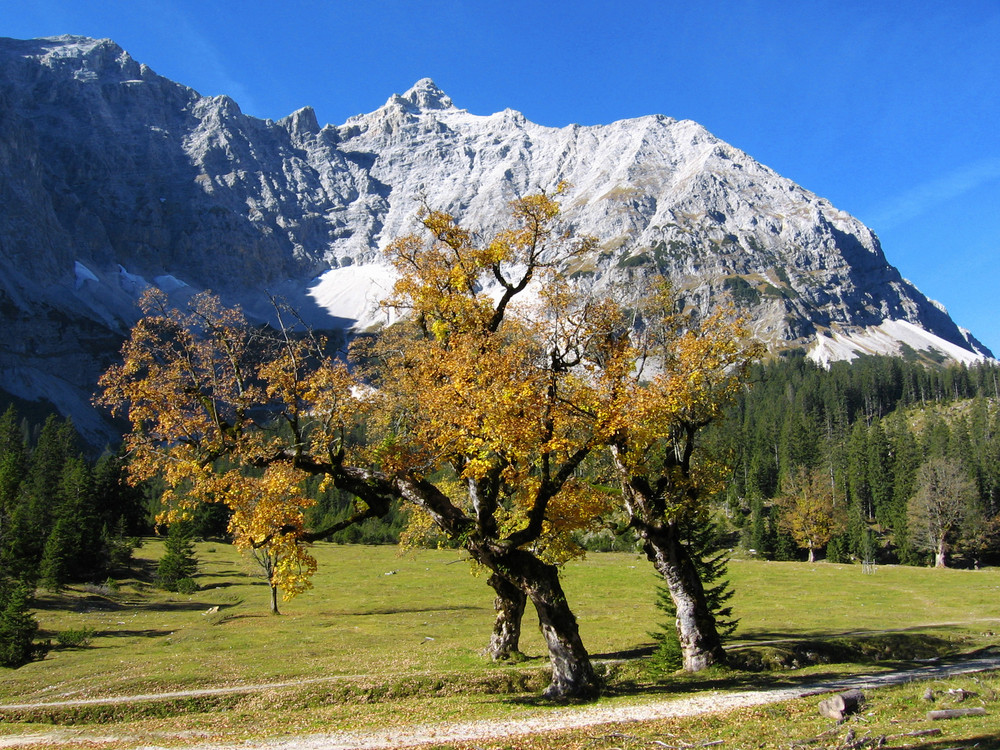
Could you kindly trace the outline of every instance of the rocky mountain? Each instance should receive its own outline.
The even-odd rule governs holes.
[[[480,117],[459,108],[427,78],[370,113],[322,128],[308,107],[276,122],[245,116],[229,97],[207,97],[156,74],[110,41],[68,36],[30,41],[0,39],[0,317],[0,388],[23,399],[47,399],[74,418],[91,439],[99,440],[109,429],[88,403],[98,375],[114,357],[136,314],[135,299],[151,283],[179,296],[207,287],[263,316],[268,292],[286,296],[319,328],[365,328],[378,322],[373,303],[392,282],[379,250],[393,238],[413,230],[420,200],[460,216],[464,225],[488,231],[499,223],[509,199],[568,181],[563,210],[576,231],[597,236],[600,248],[568,269],[596,285],[629,278],[638,285],[653,270],[668,274],[691,309],[706,310],[727,294],[747,310],[772,350],[800,346],[824,362],[867,352],[927,352],[967,362],[992,354],[888,264],[875,234],[855,219],[720,140],[695,123],[656,115],[594,127],[543,128],[511,110]]]

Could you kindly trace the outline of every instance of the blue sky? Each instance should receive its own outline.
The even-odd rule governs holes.
[[[1000,2],[994,0],[907,1],[644,0],[627,3],[422,0],[239,2],[203,0],[170,0],[87,3],[76,0],[0,0],[0,36],[27,38],[68,33],[111,38],[157,72],[208,95],[229,94],[247,114],[276,119],[309,104],[323,123],[340,123],[353,114],[370,111],[428,75],[460,106],[481,115],[512,107],[541,125],[596,124],[653,113],[696,120],[716,135],[861,219],[878,233],[889,261],[1000,356]]]

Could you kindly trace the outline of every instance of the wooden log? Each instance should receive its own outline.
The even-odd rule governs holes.
[[[823,716],[841,722],[846,716],[858,711],[865,701],[863,693],[856,688],[843,693],[837,694],[821,701],[818,707],[819,713]]]
[[[927,715],[929,719],[936,720],[956,718],[968,716],[973,716],[984,715],[987,713],[985,708],[979,707],[974,708],[952,709],[930,711]]]

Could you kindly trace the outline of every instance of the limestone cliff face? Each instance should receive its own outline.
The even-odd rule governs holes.
[[[96,437],[104,426],[87,405],[88,395],[137,313],[133,302],[147,283],[175,293],[210,288],[251,309],[262,309],[265,291],[279,292],[302,304],[314,325],[349,327],[366,316],[364,310],[345,301],[377,297],[356,287],[380,279],[381,246],[412,229],[419,201],[460,215],[464,224],[486,230],[498,225],[509,199],[568,181],[572,186],[563,201],[565,216],[577,231],[598,237],[600,248],[569,270],[597,285],[629,278],[639,285],[653,270],[668,274],[690,307],[704,310],[728,294],[753,317],[759,335],[773,347],[815,347],[817,338],[841,341],[896,320],[949,345],[949,357],[989,353],[887,263],[875,233],[825,200],[778,175],[692,122],[652,116],[591,127],[544,128],[509,110],[488,116],[470,115],[426,78],[376,111],[322,128],[308,107],[276,122],[247,117],[229,97],[208,97],[159,76],[109,40],[63,37],[27,41],[0,39],[0,312],[6,332],[0,343],[0,387],[25,398],[49,398]],[[314,294],[324,273],[325,294]]]

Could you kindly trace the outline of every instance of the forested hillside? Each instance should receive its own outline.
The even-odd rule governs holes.
[[[0,418],[0,578],[57,588],[69,583],[102,580],[127,563],[131,553],[131,538],[150,531],[143,494],[123,481],[124,461],[109,453],[92,462],[83,455],[73,423],[51,416],[41,425],[30,425],[12,406]]]
[[[852,363],[840,362],[825,370],[799,355],[756,366],[747,389],[724,426],[713,434],[714,445],[731,459],[733,469],[726,499],[727,511],[745,546],[766,557],[788,558],[813,548],[825,547],[828,560],[857,560],[925,564],[945,546],[943,560],[969,565],[995,559],[998,552],[996,534],[1000,485],[1000,412],[997,405],[998,367],[994,364],[932,368],[897,358],[867,356]]]

